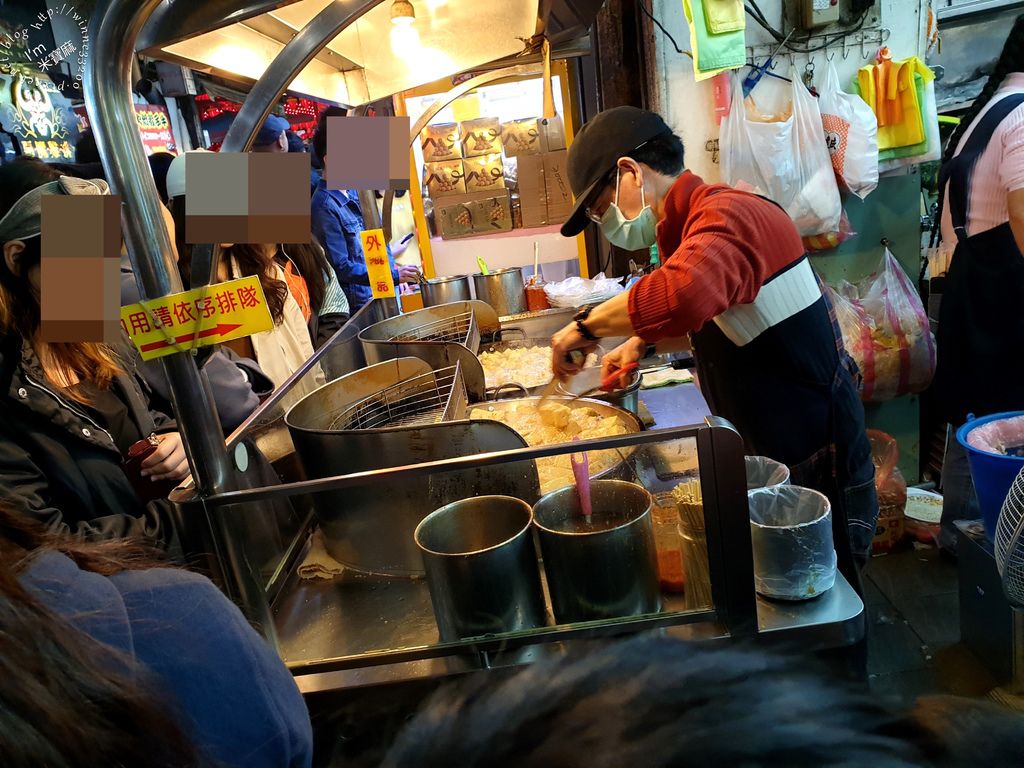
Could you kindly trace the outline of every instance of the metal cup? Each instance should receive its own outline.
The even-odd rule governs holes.
[[[621,480],[592,480],[591,485],[592,516],[589,523],[583,518],[575,486],[569,486],[543,496],[533,508],[534,523],[537,528],[554,616],[558,624],[615,618],[658,612],[661,606],[655,541],[651,513],[653,503],[651,495],[641,486]]]
[[[431,513],[416,528],[414,536],[423,558],[427,580],[441,641],[448,642],[463,638],[511,632],[543,626],[546,622],[545,608],[535,547],[531,535],[532,512],[527,502],[508,496],[482,496],[454,502]]]

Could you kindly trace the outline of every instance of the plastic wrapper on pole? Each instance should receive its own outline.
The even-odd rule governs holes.
[[[814,490],[789,485],[748,491],[756,591],[766,597],[797,601],[811,599],[831,589],[835,580],[837,561],[833,540],[830,503],[824,495]]]

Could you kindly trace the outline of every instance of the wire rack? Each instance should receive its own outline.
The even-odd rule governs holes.
[[[424,374],[390,386],[350,406],[336,416],[329,428],[333,430],[363,430],[402,427],[417,427],[465,418],[468,399],[460,364],[456,362],[455,366]]]
[[[429,342],[458,343],[474,349],[479,346],[479,333],[473,311],[470,311],[421,325],[388,338],[388,342]]]

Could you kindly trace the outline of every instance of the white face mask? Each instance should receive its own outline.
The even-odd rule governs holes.
[[[642,202],[642,209],[638,215],[632,219],[627,219],[618,205],[619,187],[619,171],[617,170],[615,187],[616,193],[615,201],[611,203],[602,218],[601,227],[603,233],[610,243],[624,249],[633,251],[648,248],[656,243],[656,219],[652,209],[646,202],[644,190],[641,186]]]

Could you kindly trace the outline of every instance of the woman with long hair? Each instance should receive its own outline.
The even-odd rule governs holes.
[[[978,518],[978,508],[965,453],[952,431],[964,423],[969,413],[980,415],[1024,409],[1024,360],[1018,352],[1024,345],[1024,316],[1018,310],[1024,291],[1024,15],[1017,17],[987,83],[949,140],[943,159],[940,181],[941,232],[944,248],[955,248],[942,295],[937,340],[937,371],[933,390],[937,407],[950,426],[942,475],[944,495],[941,544],[947,552],[955,552],[956,538],[954,520]]]
[[[174,538],[162,506],[146,503],[159,498],[158,487],[187,478],[188,466],[180,436],[169,416],[150,409],[145,386],[137,371],[138,353],[125,335],[112,345],[85,342],[53,343],[42,339],[40,302],[41,246],[41,200],[45,194],[103,194],[107,184],[64,177],[38,160],[21,158],[0,168],[0,335],[0,496],[52,528],[89,537],[143,535],[167,544]],[[159,444],[142,464],[141,472],[130,478],[124,460],[130,449],[142,440]]]
[[[90,768],[94,766],[149,766],[156,768],[235,766],[270,768],[301,768],[310,764],[312,740],[308,714],[292,677],[270,647],[248,625],[239,610],[202,576],[163,566],[158,554],[132,541],[83,542],[53,533],[0,503],[0,764],[9,768]]]

